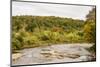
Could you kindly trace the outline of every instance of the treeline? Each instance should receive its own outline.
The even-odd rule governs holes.
[[[93,39],[95,38],[90,38],[92,36],[91,34],[95,35],[95,31],[91,30],[93,29],[87,28],[90,27],[94,29],[95,27],[90,26],[92,25],[95,26],[94,20],[93,23],[89,21],[91,19],[87,19],[87,21],[80,20],[76,19],[68,18],[64,18],[52,16],[30,16],[24,15],[26,16],[13,16],[12,19],[12,48],[13,50],[20,49],[28,47],[33,47],[42,46],[54,44],[61,43],[73,43],[94,42]],[[93,40],[89,40],[87,37],[87,34],[90,34],[90,36],[89,38]],[[93,31],[93,33],[91,33],[87,30]],[[86,38],[88,39],[85,39]]]
[[[29,16],[25,15],[27,16],[14,16],[12,17],[13,31],[16,31],[17,32],[23,29],[25,31],[30,32],[34,32],[36,30],[40,30],[38,31],[43,30],[51,30],[52,29],[53,30],[58,28],[60,31],[60,28],[63,32],[64,31],[68,32],[69,30],[69,32],[73,30],[81,30],[81,26],[85,23],[81,23],[85,21],[81,20],[76,20],[69,18],[63,18],[52,16]]]

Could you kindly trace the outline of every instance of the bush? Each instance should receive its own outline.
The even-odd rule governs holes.
[[[71,43],[79,43],[83,41],[84,41],[83,36],[78,35],[77,32],[70,32],[69,34],[65,34],[67,35],[65,36],[68,42]]]

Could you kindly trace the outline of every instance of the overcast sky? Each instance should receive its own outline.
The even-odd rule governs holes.
[[[41,16],[53,16],[66,17],[76,19],[80,19],[85,20],[86,18],[85,19],[86,16],[93,7],[91,6],[81,6],[71,5],[67,5],[53,4],[36,3],[22,2],[12,2],[12,14],[13,16],[20,15],[26,15]]]

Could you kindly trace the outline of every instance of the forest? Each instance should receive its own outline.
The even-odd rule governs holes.
[[[94,53],[96,50],[96,25],[95,10],[97,9],[93,8],[86,17],[86,20],[82,20],[78,19],[68,18],[52,16],[36,16],[26,15],[16,16],[12,16],[12,37],[11,35],[12,41],[12,48],[13,52],[16,50],[18,50],[26,48],[32,48],[42,46],[46,46],[54,44],[59,44],[76,43],[94,43],[94,47],[93,45],[89,50],[93,51]]]

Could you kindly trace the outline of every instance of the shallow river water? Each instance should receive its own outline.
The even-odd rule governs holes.
[[[55,45],[42,47],[30,48],[24,49],[20,51],[21,56],[18,58],[12,61],[12,65],[19,65],[34,64],[38,64],[53,63],[68,62],[73,62],[86,61],[90,61],[92,58],[91,53],[87,50],[85,49],[90,47],[93,45],[91,44],[59,44]]]

